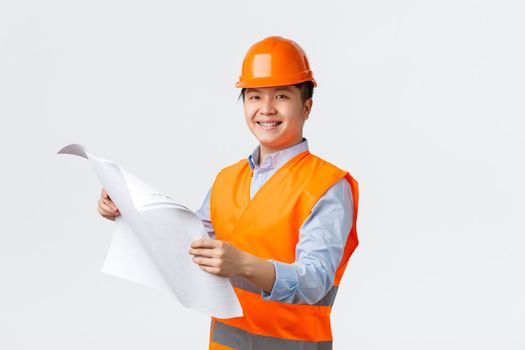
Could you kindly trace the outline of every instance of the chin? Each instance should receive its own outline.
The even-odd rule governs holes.
[[[277,143],[279,143],[275,138],[271,138],[259,135],[256,134],[255,136],[259,143],[267,147],[271,147]]]

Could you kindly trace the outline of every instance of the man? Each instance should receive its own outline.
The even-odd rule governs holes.
[[[350,256],[358,245],[356,229],[358,194],[357,182],[346,172],[309,153],[307,141],[303,136],[303,127],[311,112],[313,89],[316,85],[306,54],[296,42],[280,37],[269,37],[252,45],[246,55],[237,87],[241,88],[246,124],[260,144],[249,157],[223,169],[218,175],[201,208],[197,212],[212,239],[194,240],[189,251],[194,262],[206,272],[230,278],[243,308],[244,316],[228,319],[212,319],[209,349],[332,349],[330,314],[338,286]],[[99,203],[99,212],[110,220],[119,213],[103,190]]]

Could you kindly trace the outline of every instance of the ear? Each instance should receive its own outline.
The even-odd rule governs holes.
[[[303,106],[303,114],[304,120],[307,120],[311,111],[313,103],[313,99],[312,98],[308,98],[310,99],[306,100]]]

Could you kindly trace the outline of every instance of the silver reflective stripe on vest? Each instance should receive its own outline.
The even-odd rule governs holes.
[[[257,287],[247,280],[244,277],[234,276],[230,278],[232,286],[243,290],[258,294],[262,294],[262,290]],[[337,292],[338,286],[332,286],[331,288],[323,298],[313,305],[320,306],[333,306]],[[292,304],[302,304],[307,305],[304,303],[292,302]]]
[[[258,294],[261,294],[262,292],[260,289],[246,279],[242,277],[234,275],[230,279],[232,286],[247,291]]]
[[[293,340],[274,337],[257,335],[238,328],[227,325],[215,320],[212,337],[212,341],[219,344],[236,349],[245,350],[332,350],[332,341],[325,341],[317,342]]]

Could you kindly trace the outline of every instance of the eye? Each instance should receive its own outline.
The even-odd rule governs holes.
[[[282,95],[278,95],[277,94],[276,99],[285,99],[289,98],[285,95],[284,95],[280,94]]]
[[[260,97],[257,95],[252,95],[247,98],[250,100],[258,100]]]

